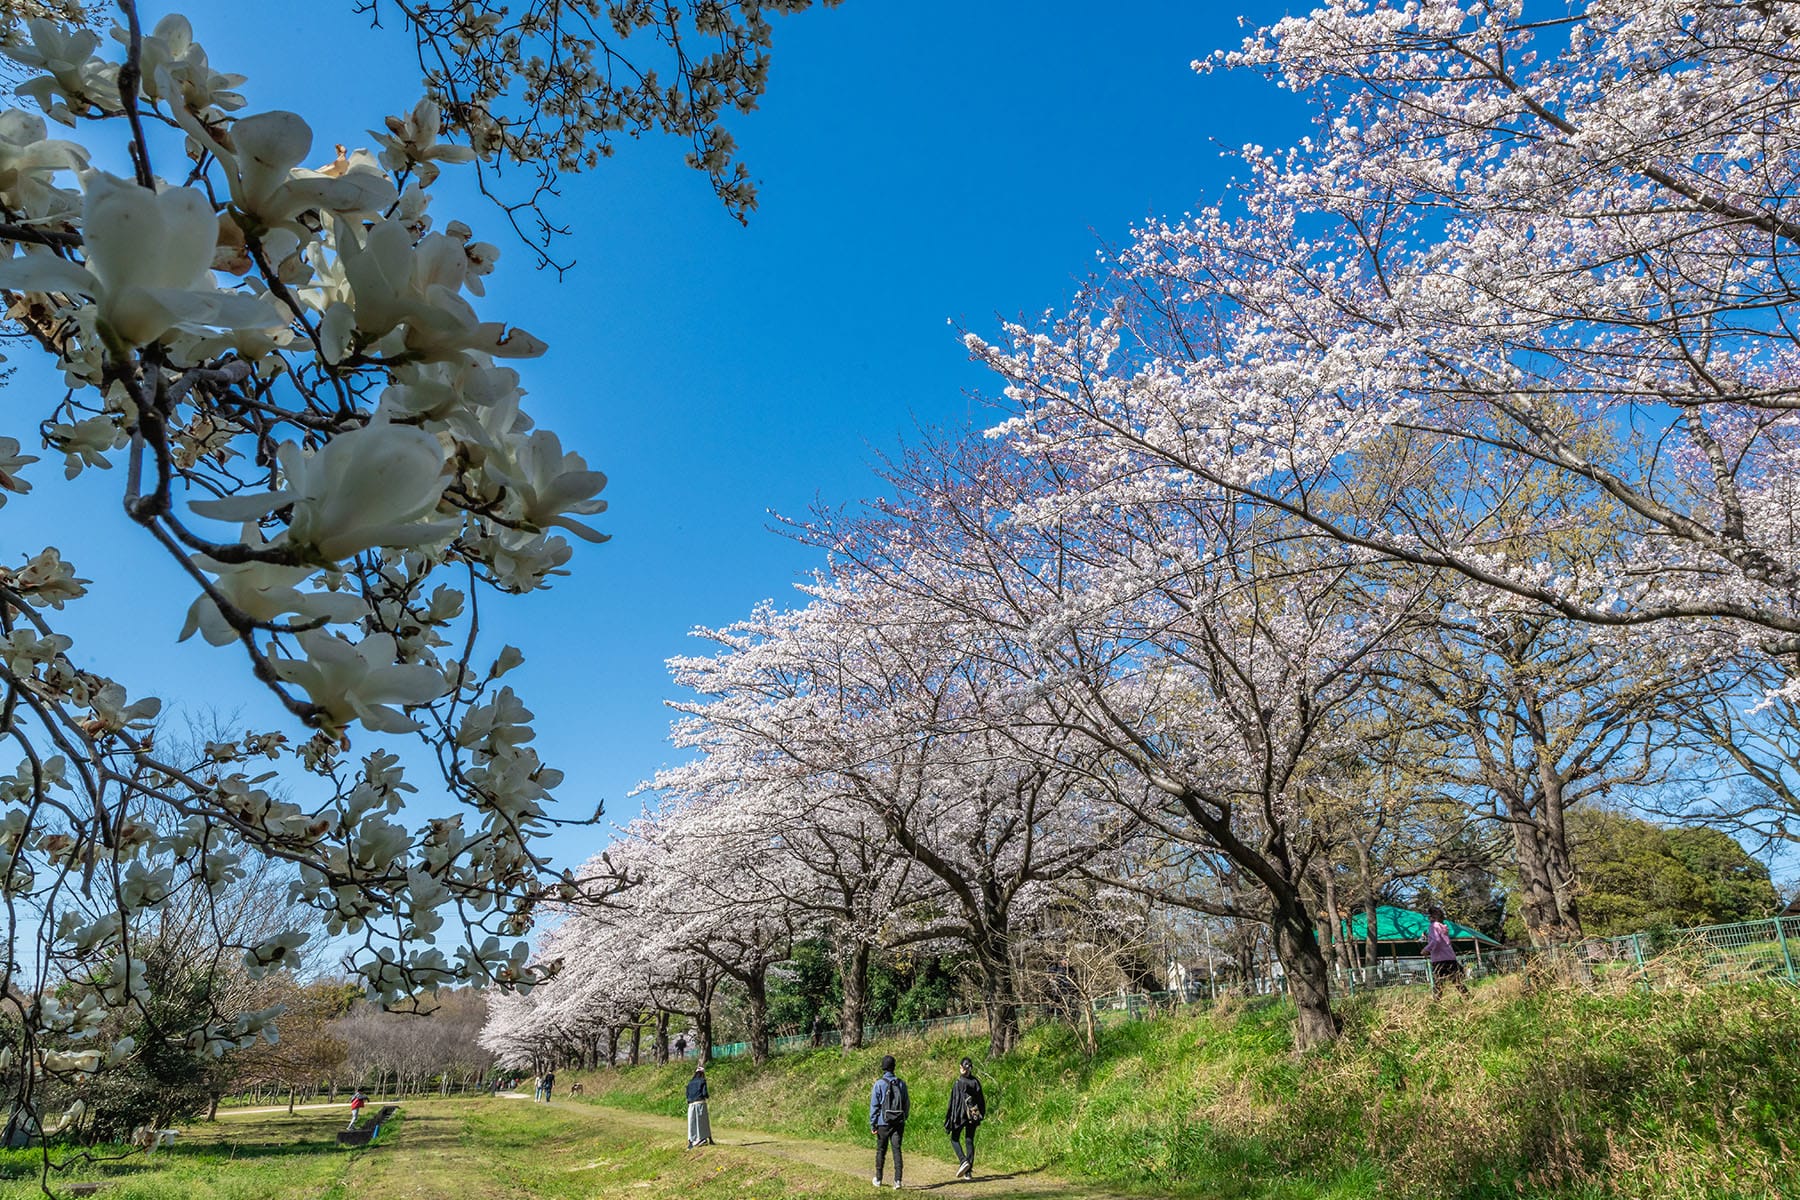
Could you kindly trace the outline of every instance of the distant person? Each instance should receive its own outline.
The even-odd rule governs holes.
[[[810,1034],[811,1046],[816,1049],[823,1046],[824,1025],[821,1013],[815,1012],[811,1026]]]
[[[960,1063],[960,1073],[951,1086],[945,1124],[959,1163],[956,1176],[965,1179],[972,1177],[974,1161],[976,1129],[985,1117],[987,1110],[982,1085],[974,1074],[971,1058],[963,1057]]]
[[[533,1090],[532,1097],[534,1101],[541,1101],[543,1094],[543,1078],[541,1074],[533,1076]]]
[[[349,1103],[350,1114],[347,1129],[354,1129],[361,1111],[367,1104],[368,1100],[367,1095],[361,1087],[356,1087]]]
[[[882,1059],[880,1076],[873,1086],[870,1101],[870,1128],[877,1138],[875,1168],[872,1184],[881,1187],[886,1155],[891,1144],[893,1152],[894,1168],[893,1188],[901,1190],[903,1173],[902,1147],[905,1125],[910,1110],[909,1097],[906,1085],[895,1073],[895,1059],[890,1054]]]
[[[685,1034],[677,1035],[675,1043],[675,1055],[677,1059],[681,1059],[685,1058],[687,1046],[687,1040]]]
[[[712,1145],[708,1108],[709,1091],[704,1066],[697,1066],[686,1088],[686,1096],[688,1103],[688,1149],[704,1145]]]
[[[541,1081],[542,1100],[546,1103],[550,1103],[556,1073],[552,1070],[545,1073]]]
[[[1424,944],[1431,965],[1433,997],[1439,996],[1445,982],[1453,983],[1462,995],[1469,996],[1469,990],[1464,981],[1465,971],[1455,952],[1443,909],[1434,904],[1428,910],[1430,925]]]

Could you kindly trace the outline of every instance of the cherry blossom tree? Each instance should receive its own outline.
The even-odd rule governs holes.
[[[1011,670],[995,667],[972,627],[873,578],[819,585],[813,604],[784,614],[767,607],[749,621],[709,635],[724,648],[713,657],[677,660],[674,679],[701,699],[673,705],[687,715],[677,738],[691,745],[736,744],[740,756],[753,755],[782,764],[813,788],[850,797],[875,819],[939,893],[928,918],[901,936],[908,942],[949,941],[967,948],[975,962],[994,1055],[1006,1052],[1017,1038],[1019,997],[1014,940],[1035,909],[1050,900],[1056,880],[1073,875],[1102,844],[1097,815],[1105,784],[1068,735],[1046,727],[1020,705]]]
[[[906,916],[918,905],[932,902],[941,892],[889,834],[883,822],[850,792],[834,790],[781,756],[764,752],[753,742],[698,722],[677,724],[676,742],[699,752],[690,762],[658,773],[652,784],[666,797],[683,804],[691,837],[698,813],[704,813],[706,854],[699,868],[710,876],[704,891],[717,893],[715,880],[728,874],[731,888],[751,891],[759,905],[778,907],[802,936],[822,936],[831,945],[843,996],[839,1016],[840,1045],[847,1050],[861,1047],[867,1018],[869,967],[875,953],[908,944],[922,935]]]
[[[1452,570],[1576,620],[1610,626],[1664,619],[1742,621],[1781,656],[1800,646],[1792,488],[1796,350],[1790,314],[1800,145],[1793,130],[1795,15],[1787,5],[1696,0],[1384,4],[1331,0],[1195,65],[1258,71],[1316,104],[1319,130],[1286,151],[1242,150],[1243,177],[1225,202],[1139,229],[1065,313],[968,344],[1003,377],[1016,414],[1004,428],[1023,442],[1089,452],[1120,495],[1214,485],[1280,509],[1313,533],[1386,558]],[[1563,562],[1507,554],[1479,498],[1429,505],[1410,486],[1461,458],[1487,458],[1512,477],[1557,478],[1568,491],[1570,522],[1605,521],[1615,536],[1603,557]],[[1411,454],[1388,465],[1397,485],[1377,493],[1357,485],[1371,448],[1394,430],[1418,434]]]

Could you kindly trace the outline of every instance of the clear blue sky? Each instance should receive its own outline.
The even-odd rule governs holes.
[[[522,325],[551,343],[550,355],[525,367],[534,414],[610,476],[605,546],[579,546],[573,575],[545,593],[485,609],[486,626],[528,653],[515,683],[538,714],[539,753],[569,774],[561,793],[570,816],[604,800],[613,820],[634,814],[630,788],[668,761],[665,658],[690,651],[689,629],[733,621],[763,597],[786,600],[809,555],[766,529],[770,510],[799,513],[816,499],[847,503],[876,489],[868,461],[914,427],[987,421],[968,393],[988,385],[961,347],[952,323],[992,332],[998,320],[1062,304],[1104,240],[1120,240],[1134,222],[1218,198],[1231,172],[1220,146],[1287,143],[1306,130],[1294,98],[1249,75],[1195,76],[1190,60],[1239,41],[1238,14],[1260,25],[1286,10],[1250,0],[1078,4],[1055,0],[847,0],[841,8],[780,20],[765,107],[731,125],[761,186],[761,207],[745,229],[727,215],[672,141],[649,140],[568,184],[560,213],[576,230],[566,248],[580,263],[561,283],[531,270],[524,249],[504,242],[500,218],[477,202],[438,202],[439,224],[458,216],[506,251],[483,313]],[[53,463],[38,464],[38,492],[0,512],[7,560],[55,539],[95,582],[93,599],[69,610],[82,660],[183,707],[270,714],[233,651],[173,642],[192,589],[117,516],[115,471],[64,489]],[[363,27],[342,0],[303,5],[206,1],[185,6],[217,69],[248,74],[249,111],[291,107],[313,122],[321,152],[334,140],[367,145],[366,129],[417,99],[417,77],[399,40]],[[600,830],[568,833],[557,857],[578,862],[605,840]],[[147,24],[167,9],[146,2]]]

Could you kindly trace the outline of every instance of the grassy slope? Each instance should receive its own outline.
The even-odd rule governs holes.
[[[1012,1056],[981,1066],[994,1117],[982,1130],[984,1166],[1052,1169],[1060,1174],[1152,1189],[1261,1200],[1374,1196],[1432,1198],[1564,1197],[1719,1198],[1800,1194],[1800,1166],[1781,1139],[1800,1129],[1800,994],[1777,986],[1743,985],[1658,991],[1537,989],[1510,978],[1479,987],[1473,999],[1432,1004],[1421,991],[1353,1003],[1344,1011],[1346,1036],[1334,1049],[1301,1061],[1291,1055],[1284,1011],[1273,1005],[1110,1028],[1098,1058],[1087,1062],[1066,1029],[1035,1029]],[[844,1057],[833,1051],[782,1056],[760,1073],[739,1060],[711,1068],[714,1127],[751,1127],[805,1137],[866,1141],[866,1096],[881,1053],[896,1053],[915,1097],[914,1144],[938,1141],[947,1088],[963,1053],[982,1060],[983,1041],[948,1039],[890,1043]],[[608,1104],[677,1116],[687,1067],[608,1072],[583,1079],[591,1099]]]

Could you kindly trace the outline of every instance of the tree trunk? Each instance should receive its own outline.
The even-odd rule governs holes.
[[[1523,803],[1509,804],[1510,823],[1514,837],[1516,864],[1519,872],[1521,917],[1534,948],[1554,955],[1581,936],[1579,926],[1570,927],[1565,921],[1563,907],[1558,903],[1556,883],[1551,862],[1552,854],[1534,813]]]
[[[628,1051],[628,1060],[630,1065],[634,1067],[639,1066],[640,1058],[642,1031],[642,1025],[634,1022],[630,1029]]]
[[[209,1122],[216,1122],[218,1109],[221,1097],[219,1093],[215,1092],[209,1096],[209,1102],[208,1113],[206,1119]]]
[[[1298,1049],[1305,1050],[1330,1043],[1337,1038],[1337,1029],[1330,1005],[1330,984],[1328,968],[1319,946],[1314,925],[1297,895],[1274,896],[1273,929],[1275,948],[1285,973],[1289,992],[1295,1003],[1297,1015],[1295,1042]]]
[[[990,1039],[990,1056],[997,1058],[1009,1052],[1017,1041],[1019,1029],[1016,997],[1004,930],[990,931],[981,944],[975,947],[978,966],[981,973],[983,996],[983,1011],[987,1021]]]
[[[616,1068],[617,1062],[619,1040],[622,1032],[619,1026],[614,1025],[607,1028],[606,1035],[606,1066]]]
[[[654,1063],[659,1066],[667,1065],[670,1058],[670,1041],[668,1033],[671,1015],[667,1010],[660,1009],[656,1010],[652,1049]]]
[[[842,998],[839,1025],[841,1048],[845,1053],[863,1046],[863,1032],[867,1007],[867,980],[871,954],[870,948],[866,942],[856,940],[845,950],[840,952],[839,963]]]
[[[709,1005],[703,1005],[698,1011],[695,1020],[695,1037],[697,1045],[697,1065],[704,1066],[711,1062],[711,1052],[713,1041],[712,1013]]]
[[[744,981],[748,1006],[748,1037],[752,1061],[755,1066],[766,1065],[770,1056],[770,1039],[767,1018],[767,1006],[766,967],[748,972]]]
[[[290,1116],[294,1115],[296,1098],[296,1088],[294,1084],[290,1083],[288,1089],[288,1102],[287,1111]]]

